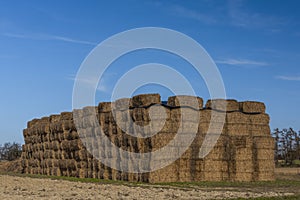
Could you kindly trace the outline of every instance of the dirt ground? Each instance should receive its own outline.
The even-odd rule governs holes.
[[[284,185],[276,187],[270,186],[231,187],[225,186],[214,187],[210,186],[206,187],[202,186],[176,187],[172,186],[152,185],[146,184],[144,185],[132,186],[116,184],[92,183],[75,182],[63,180],[56,180],[48,178],[31,178],[26,176],[8,175],[2,173],[0,176],[0,199],[66,199],[137,199],[208,199],[221,199],[242,197],[247,198],[253,197],[282,196],[297,194],[300,190],[299,186],[289,187]],[[291,175],[290,178],[295,180],[295,175]],[[283,174],[278,174],[278,176],[283,176]],[[288,175],[283,177],[288,179]]]

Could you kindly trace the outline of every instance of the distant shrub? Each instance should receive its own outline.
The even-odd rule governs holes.
[[[11,143],[7,142],[9,143],[5,143],[2,145],[0,145],[0,159],[1,161],[5,160],[10,161],[15,160],[19,158],[20,158],[22,152],[22,148],[21,144],[14,142],[15,143]]]

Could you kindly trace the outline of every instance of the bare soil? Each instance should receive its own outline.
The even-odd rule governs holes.
[[[236,184],[233,186],[219,186],[187,185],[187,188],[183,185],[179,186],[163,185],[151,185],[147,184],[137,185],[106,184],[102,183],[90,183],[76,182],[64,180],[47,178],[33,178],[26,176],[21,176],[17,174],[13,175],[8,175],[3,172],[7,168],[7,163],[0,162],[0,169],[2,173],[0,175],[0,199],[66,199],[135,199],[218,199],[224,199],[241,197],[247,199],[251,197],[288,196],[286,195],[300,194],[300,189],[299,185],[288,184],[288,181],[300,181],[300,176],[296,175],[284,176],[287,184],[279,185],[249,184],[249,188],[246,183],[246,185],[240,187]],[[278,174],[278,176],[283,176],[282,174]]]

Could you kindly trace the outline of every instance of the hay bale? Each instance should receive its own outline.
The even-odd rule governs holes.
[[[263,136],[259,137],[254,137],[254,144],[256,149],[269,149],[273,150],[275,146],[274,145],[275,143],[274,138],[273,138],[270,136]]]
[[[194,122],[199,123],[200,119],[200,111],[189,108],[174,108],[176,109],[171,109],[170,115],[170,119],[173,121],[179,122]],[[169,117],[168,115],[168,117],[167,120]]]
[[[168,100],[167,105],[173,107],[190,107],[198,110],[203,108],[203,99],[199,97],[184,95],[180,95],[176,96],[172,96],[168,98]]]
[[[36,123],[38,123],[39,119],[34,119],[30,121],[27,123],[27,128],[31,128],[35,126]]]
[[[258,173],[255,179],[257,181],[273,181],[275,180],[275,176],[274,171],[270,171],[268,172],[264,172]]]
[[[228,133],[226,131],[226,124],[220,123],[216,123],[218,122],[214,123],[213,122],[211,123],[200,123],[198,130],[201,134],[213,134],[217,135],[219,132],[219,136],[220,134],[224,134]]]
[[[63,130],[67,131],[71,130],[69,131],[75,131],[76,129],[75,125],[73,120],[65,120],[62,122]]]
[[[133,107],[145,107],[149,106],[153,104],[161,104],[161,102],[160,98],[161,98],[159,94],[140,94],[142,95],[137,95],[131,98],[131,103]]]
[[[207,181],[222,181],[223,177],[223,173],[221,171],[213,172],[206,172],[205,170],[204,176],[204,180]]]
[[[244,102],[240,102],[239,105],[241,111],[245,113],[265,113],[266,108],[264,103],[260,102],[250,101],[246,101]]]
[[[224,159],[224,157],[225,147],[214,147],[205,158],[205,160],[216,161],[220,161]],[[206,167],[205,170],[207,169]]]
[[[274,159],[268,160],[263,159],[263,160],[258,159],[257,162],[258,166],[257,164],[257,168],[256,168],[259,173],[268,172],[274,172],[275,168],[275,164]]]
[[[247,182],[252,181],[253,179],[253,173],[251,172],[237,172],[235,175],[234,181]]]
[[[130,98],[121,98],[123,99],[119,99],[115,101],[113,105],[113,109],[117,110],[118,111],[129,110],[129,108],[133,107],[132,102]]]
[[[60,147],[61,145],[61,149],[65,151],[69,151],[70,147],[70,142],[68,140],[64,140],[63,142],[62,140]]]
[[[270,118],[268,114],[264,114],[264,113],[262,114],[257,114],[249,115],[250,121],[251,124],[260,125],[268,125],[270,120]]]
[[[62,122],[60,121],[54,121],[56,122],[51,122],[50,125],[50,131],[53,133],[63,132]],[[50,136],[53,136],[53,134],[50,134]]]
[[[275,153],[273,149],[258,149],[256,150],[257,154],[257,159],[262,160],[272,160],[274,159]]]
[[[226,113],[217,111],[215,110],[201,110],[200,113],[200,124],[205,123],[210,123],[210,122],[214,123],[218,123],[223,122],[225,123],[226,119]]]
[[[253,154],[252,149],[248,148],[238,148],[237,150],[236,148],[236,152],[235,156],[236,156],[235,158],[237,162],[244,161],[247,161],[249,163],[253,163],[251,162]],[[242,163],[244,162],[240,162]]]
[[[135,122],[146,121],[150,121],[149,114],[145,108],[134,108],[132,111],[132,118]]]
[[[111,112],[112,110],[112,106],[114,105],[110,102],[102,102],[98,104],[98,110],[99,114],[100,112],[102,113]]]
[[[223,171],[222,168],[223,170],[224,163],[223,161],[219,159],[217,160],[206,159],[204,163],[204,171],[207,172],[218,172]]]
[[[170,112],[171,112],[169,108],[155,105],[153,105],[146,109],[146,113],[144,121],[165,120],[170,119]]]
[[[73,113],[71,112],[62,112],[60,115],[60,119],[63,120],[73,120]]]
[[[223,99],[210,99],[212,100],[208,100],[205,106],[205,108],[214,110],[223,111],[231,112],[234,111],[238,111],[239,109],[239,104],[236,100],[228,99],[229,100]]]
[[[235,123],[237,124],[231,123],[227,123],[226,126],[226,131],[228,135],[233,136],[246,136],[250,135],[248,128],[248,124],[243,124]]]
[[[254,166],[253,162],[248,162],[251,161],[252,157],[250,160],[244,160],[246,159],[240,160],[236,160],[235,166],[236,166],[235,170],[237,171],[235,172],[242,173],[253,173],[254,171]]]
[[[269,136],[271,135],[271,131],[269,125],[262,125],[250,124],[252,125],[248,125],[249,132],[250,132],[252,136],[256,137],[257,136]]]
[[[83,117],[93,115],[91,114],[98,113],[98,107],[96,106],[87,106],[82,109],[82,113]]]
[[[250,119],[249,115],[241,112],[239,112],[233,111],[235,112],[230,112],[226,113],[226,123],[230,123],[233,124],[237,123],[242,124],[248,124],[250,123]]]
[[[60,115],[56,115],[58,114],[54,115],[50,115],[49,119],[50,118],[49,120],[50,122],[51,123],[60,121]]]

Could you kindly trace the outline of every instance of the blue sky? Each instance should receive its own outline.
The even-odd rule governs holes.
[[[0,135],[0,144],[9,141],[15,141],[23,143],[22,132],[29,120],[56,113],[72,110],[72,94],[74,78],[82,62],[92,49],[102,41],[115,34],[130,29],[142,27],[163,27],[182,32],[199,42],[207,51],[216,63],[222,75],[228,97],[240,100],[256,100],[265,102],[271,118],[271,128],[279,128],[292,127],[300,131],[299,105],[300,99],[300,72],[299,68],[300,54],[300,22],[299,1],[260,0],[242,1],[133,1],[74,1],[68,0],[41,1],[37,0],[19,1],[12,0],[8,1],[0,0],[0,89],[1,93],[0,104]],[[136,65],[151,62],[163,63],[174,67],[192,81],[198,80],[188,63],[171,54],[152,50],[128,54],[116,61],[110,68],[98,88],[96,101],[106,101],[110,98],[109,93],[120,75]],[[159,91],[165,99],[170,93],[167,89],[154,86],[145,86],[135,93]],[[209,97],[200,79],[198,87],[195,82],[197,95],[202,96],[206,101]]]

